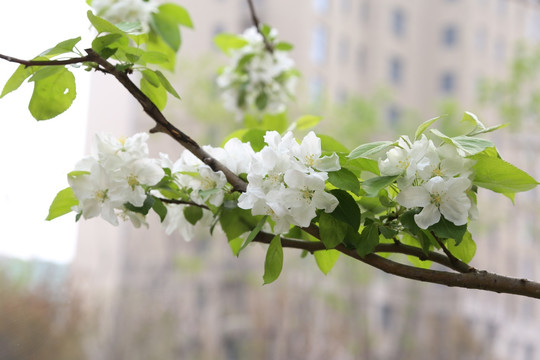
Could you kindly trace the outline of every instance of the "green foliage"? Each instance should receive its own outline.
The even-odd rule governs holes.
[[[267,252],[265,260],[264,269],[264,273],[263,278],[264,284],[268,284],[274,282],[279,276],[281,272],[283,265],[283,252],[280,235],[276,235],[270,243]]]
[[[316,261],[316,263],[320,270],[326,275],[329,273],[336,263],[340,256],[340,252],[336,250],[322,250],[314,252],[314,256]]]
[[[59,67],[51,66],[49,67],[44,67],[34,73],[28,82],[34,82],[34,88],[29,105],[29,109],[33,117],[37,120],[45,120],[50,119],[64,112],[70,107],[76,96],[75,81],[74,75],[64,67]]]
[[[198,206],[188,206],[184,208],[183,213],[186,220],[193,225],[194,225],[203,217],[203,213],[202,209]]]
[[[364,227],[364,228],[360,234],[360,238],[356,248],[357,253],[362,257],[373,252],[375,248],[379,243],[379,232],[377,224],[372,223]]]
[[[464,235],[461,242],[449,240],[447,243],[447,247],[450,252],[457,258],[466,263],[469,263],[473,258],[475,254],[477,249],[476,244],[473,239],[471,233],[467,231]]]
[[[49,221],[66,214],[71,212],[73,207],[78,205],[79,202],[70,186],[60,191],[55,197],[53,201],[50,206],[48,215],[45,219]]]

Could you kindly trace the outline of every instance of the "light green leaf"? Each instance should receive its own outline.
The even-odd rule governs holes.
[[[461,122],[468,124],[474,127],[475,130],[482,130],[486,129],[485,125],[480,121],[476,115],[470,112],[465,112]]]
[[[172,20],[169,16],[165,15],[161,12],[157,13],[152,13],[151,21],[150,23],[151,27],[163,40],[168,46],[176,52],[178,51],[181,45],[181,37],[179,28],[177,23]]]
[[[259,222],[256,226],[250,233],[243,244],[242,245],[240,249],[240,251],[242,250],[249,245],[261,230],[265,223],[266,223],[268,216],[263,216]]]
[[[366,158],[370,159],[373,156],[389,148],[393,145],[393,142],[387,141],[377,141],[379,142],[374,142],[366,144],[361,145],[354,149],[348,156],[348,157],[352,159],[361,158]]]
[[[91,173],[89,171],[75,170],[76,171],[72,171],[67,174],[68,177],[76,177],[84,175],[87,175]]]
[[[77,206],[79,202],[74,193],[71,186],[60,191],[56,196],[50,206],[48,215],[46,220],[49,221],[58,217],[66,214],[72,211],[72,207]]]
[[[321,121],[322,117],[313,115],[304,115],[297,119],[293,124],[295,124],[295,128],[299,130],[306,130],[314,127]]]
[[[350,191],[357,195],[360,195],[360,183],[356,175],[346,168],[341,168],[340,170],[328,173],[328,181],[333,185],[341,189]]]
[[[452,138],[454,142],[460,145],[458,146],[462,149],[469,155],[473,155],[481,152],[488,148],[495,146],[491,141],[479,138],[468,136],[458,136]]]
[[[436,129],[431,129],[430,132],[441,139],[444,142],[451,145],[461,149],[461,146],[451,138]]]
[[[160,84],[159,79],[158,82],[159,86],[157,87],[150,83],[147,79],[143,77],[140,82],[140,88],[143,93],[154,103],[159,110],[163,110],[166,105],[167,101],[167,92],[165,88]]]
[[[76,96],[75,79],[72,73],[64,67],[58,67],[59,71],[55,70],[51,72],[52,74],[48,76],[38,76],[38,71],[29,81],[34,81],[34,90],[29,105],[29,109],[33,117],[37,120],[45,120],[50,119],[66,111],[71,105]]]
[[[240,250],[241,247],[244,240],[242,237],[239,237],[228,241],[228,243],[232,251],[235,256],[239,256]]]
[[[166,90],[175,97],[179,99],[181,98],[174,88],[166,78],[160,71],[156,70],[155,73],[158,77],[161,83]]]
[[[375,197],[379,195],[379,191],[387,187],[393,183],[399,176],[380,176],[378,177],[374,177],[363,182],[361,188],[366,192],[366,196],[371,197]]]
[[[159,52],[151,51],[146,51],[141,54],[141,60],[145,62],[145,63],[156,64],[160,64],[165,63],[168,61],[168,57],[164,54]]]
[[[280,235],[276,235],[270,243],[267,252],[264,265],[265,271],[263,277],[264,284],[269,284],[276,280],[279,276],[281,272],[283,265],[283,252]]]
[[[474,131],[469,134],[469,136],[476,136],[476,135],[488,133],[508,126],[509,124],[510,123],[506,123],[502,124],[490,127],[485,129],[479,130]]]
[[[108,21],[102,18],[95,15],[90,10],[87,12],[87,16],[89,20],[94,27],[98,32],[99,33],[117,33],[125,35],[125,33],[117,27]]]
[[[248,41],[237,35],[231,34],[219,34],[214,37],[214,42],[217,47],[227,54],[232,50],[240,49],[248,44]]]
[[[183,7],[179,5],[171,3],[166,3],[159,6],[158,9],[161,14],[170,18],[170,22],[171,21],[175,23],[186,27],[193,28],[193,24],[190,16],[187,10]]]
[[[155,72],[151,70],[142,70],[141,73],[144,79],[149,82],[149,83],[155,87],[160,87],[161,85],[159,78]]]
[[[150,32],[148,36],[148,41],[146,44],[147,52],[155,52],[163,54],[167,58],[167,62],[160,63],[160,67],[164,68],[173,72],[175,68],[176,58],[176,52],[163,41],[160,36],[153,32]]]
[[[259,151],[265,146],[264,137],[266,133],[266,131],[261,129],[250,129],[242,135],[241,140],[243,142],[249,142],[254,151]]]
[[[418,140],[419,140],[422,134],[435,122],[441,118],[440,115],[439,117],[433,118],[426,121],[421,124],[417,129],[415,133],[415,139]]]
[[[477,162],[473,167],[475,174],[473,183],[478,186],[491,190],[498,193],[507,194],[531,190],[539,184],[537,181],[524,171],[505,161],[497,157],[493,157],[482,155],[470,157]]]
[[[343,241],[348,231],[347,229],[350,225],[325,212],[322,212],[319,219],[319,224],[321,240],[324,244],[327,249],[333,249]]]
[[[33,75],[34,73],[43,68],[37,66],[27,67],[23,65],[20,65],[6,83],[0,96],[0,98],[4,97],[4,96],[13,91],[18,89],[26,79]],[[32,60],[47,60],[47,58],[43,57],[39,57]]]
[[[75,46],[81,39],[81,37],[77,37],[77,38],[70,39],[63,41],[59,43],[55,46],[54,47],[43,52],[40,56],[46,56],[50,58],[56,55],[73,52],[72,51]]]
[[[333,250],[328,250],[314,251],[314,255],[317,265],[322,272],[327,275],[331,269],[332,269],[339,258],[341,252],[331,249]]]
[[[348,148],[335,139],[329,136],[325,135],[317,134],[317,137],[321,139],[321,147],[322,151],[329,152],[338,152],[345,153],[349,152]]]
[[[285,42],[280,42],[276,44],[275,43],[274,49],[280,51],[290,51],[294,48],[292,44]]]
[[[467,231],[463,237],[463,239],[460,243],[456,242],[455,245],[453,241],[448,241],[447,246],[448,250],[457,258],[466,263],[469,263],[474,257],[477,248],[475,243],[470,232]]]

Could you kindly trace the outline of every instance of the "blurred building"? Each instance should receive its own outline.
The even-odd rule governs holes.
[[[90,303],[98,312],[94,322],[95,338],[87,350],[91,359],[256,359],[524,359],[540,359],[540,347],[535,336],[540,332],[540,303],[529,299],[415,283],[382,274],[356,262],[343,261],[326,278],[318,274],[311,259],[298,260],[295,251],[288,252],[282,278],[276,284],[260,287],[264,251],[252,245],[237,259],[231,255],[225,240],[202,239],[185,244],[178,236],[166,237],[156,221],[149,229],[133,229],[128,223],[116,228],[96,219],[82,222],[73,273],[80,291],[92,296]],[[384,87],[394,94],[384,110],[383,120],[388,128],[399,125],[407,108],[418,109],[417,122],[439,115],[439,102],[452,98],[466,110],[478,109],[477,86],[482,77],[502,77],[507,73],[514,47],[521,41],[536,43],[540,36],[540,8],[536,1],[502,0],[260,0],[255,2],[261,20],[279,29],[281,39],[295,44],[293,55],[303,74],[299,98],[303,103],[340,103],[357,94],[366,96]],[[514,208],[507,199],[496,200],[483,193],[481,200],[491,204],[480,211],[482,221],[474,232],[479,252],[472,266],[512,276],[540,279],[540,246],[534,239],[539,236],[537,191],[518,197]],[[218,57],[211,40],[219,32],[240,32],[252,25],[245,0],[181,1],[191,13],[197,31],[184,31],[181,58],[196,60],[205,56]],[[153,125],[114,80],[96,74],[93,86],[93,103],[102,105],[91,107],[88,132],[107,131],[121,136],[147,130]],[[495,139],[509,160],[540,178],[537,156],[540,142],[536,136],[519,134]],[[169,152],[174,159],[179,150],[171,140],[160,134],[152,136],[151,148]],[[198,121],[185,112],[168,111],[168,116],[182,128]],[[186,100],[191,95],[181,74],[176,85]],[[496,123],[495,112],[483,107],[485,122]],[[509,217],[517,220],[509,226]]]

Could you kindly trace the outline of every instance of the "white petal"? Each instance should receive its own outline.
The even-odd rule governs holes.
[[[422,186],[411,186],[404,189],[396,196],[396,200],[399,204],[408,208],[419,207],[424,207],[430,203],[430,195],[428,191]]]
[[[418,214],[414,216],[415,221],[418,226],[423,229],[427,229],[430,226],[436,223],[440,220],[440,213],[438,208],[434,204],[429,204]]]

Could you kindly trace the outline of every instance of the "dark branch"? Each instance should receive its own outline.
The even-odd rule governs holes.
[[[247,0],[249,7],[251,18],[254,25],[257,30],[262,37],[265,45],[266,50],[270,53],[273,54],[274,50],[274,46],[270,43],[268,39],[264,34],[261,29],[261,24],[255,10],[255,8],[252,0]]]
[[[80,57],[76,58],[72,58],[64,60],[23,60],[16,58],[0,54],[0,58],[10,62],[17,63],[23,65],[27,67],[34,66],[63,66],[73,64],[88,62],[92,61],[90,56]]]
[[[187,205],[194,206],[209,210],[209,207],[203,204],[198,204],[194,202],[190,201],[181,200],[173,199],[162,198],[158,198],[161,202],[165,203],[170,204]]]

